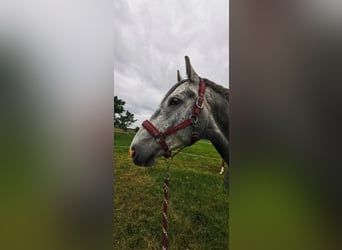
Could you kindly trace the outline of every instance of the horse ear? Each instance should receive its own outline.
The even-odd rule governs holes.
[[[180,74],[179,70],[177,70],[177,81],[179,82],[184,79],[182,77]]]
[[[195,82],[199,81],[199,77],[192,67],[190,61],[189,57],[187,56],[185,56],[186,70],[187,75],[190,80],[194,82]]]

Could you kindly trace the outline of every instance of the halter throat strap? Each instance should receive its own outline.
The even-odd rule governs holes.
[[[168,159],[171,155],[171,152],[166,142],[166,138],[172,134],[191,125],[197,128],[200,111],[203,109],[204,103],[203,104],[204,99],[203,99],[205,92],[206,88],[206,84],[204,80],[200,78],[200,81],[197,100],[196,100],[193,111],[189,118],[185,120],[177,125],[168,129],[168,130],[164,132],[160,132],[149,120],[145,120],[142,125],[154,138],[160,145],[164,151],[164,157]],[[199,135],[197,131],[192,131],[192,136],[190,145],[194,144],[199,139]]]

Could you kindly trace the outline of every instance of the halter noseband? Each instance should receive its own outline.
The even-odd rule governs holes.
[[[176,132],[181,129],[185,128],[190,125],[197,128],[198,119],[200,111],[203,107],[203,99],[206,87],[206,83],[202,78],[200,81],[198,93],[198,97],[195,103],[195,105],[192,113],[188,119],[173,127],[164,132],[160,132],[149,120],[145,120],[142,125],[155,139],[161,146],[165,153],[164,153],[163,157],[168,158],[171,156],[171,152],[166,142],[166,138],[170,135]],[[192,131],[192,136],[190,146],[198,140],[199,140],[199,136],[198,132]]]

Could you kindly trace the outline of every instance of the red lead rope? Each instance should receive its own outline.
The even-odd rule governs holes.
[[[168,236],[167,232],[168,226],[168,219],[167,215],[168,203],[168,197],[169,181],[169,177],[167,176],[165,176],[164,181],[164,192],[163,211],[163,216],[162,238],[163,250],[168,250]]]

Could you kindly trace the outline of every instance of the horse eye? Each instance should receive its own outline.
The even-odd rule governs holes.
[[[180,99],[173,97],[175,98],[171,98],[169,102],[170,105],[177,105],[182,101]]]

